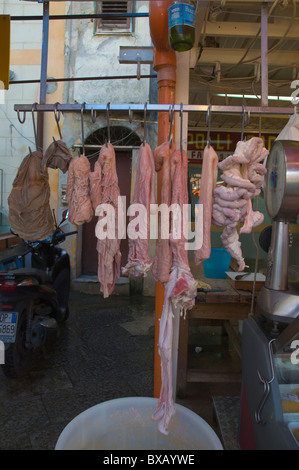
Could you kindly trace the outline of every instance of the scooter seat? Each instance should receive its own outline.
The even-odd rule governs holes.
[[[35,268],[25,267],[27,268],[23,268],[12,270],[10,271],[19,277],[33,277],[38,280],[41,284],[47,283],[51,283],[52,281],[51,276],[50,276],[42,270]]]

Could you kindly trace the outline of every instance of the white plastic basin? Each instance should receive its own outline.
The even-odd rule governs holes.
[[[167,436],[160,433],[158,429],[158,422],[152,420],[152,415],[156,407],[157,399],[144,397],[130,397],[107,401],[89,408],[74,418],[64,429],[59,437],[55,449],[60,450],[188,450],[222,450],[223,448],[219,439],[213,429],[200,417],[190,410],[176,403],[176,413],[169,426],[169,432]]]

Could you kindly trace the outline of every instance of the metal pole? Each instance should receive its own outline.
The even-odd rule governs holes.
[[[111,19],[134,18],[141,18],[150,16],[148,13],[138,13],[116,14],[105,14],[89,14],[67,15],[51,15],[48,20],[65,20],[88,19],[95,19],[99,18],[104,19]],[[43,20],[43,16],[39,16],[33,15],[35,16],[11,16],[11,21],[39,21]]]
[[[40,85],[40,89],[39,104],[45,104],[46,102],[47,73],[48,51],[49,27],[49,0],[44,0],[43,7],[43,34],[42,45],[41,66]],[[44,115],[42,112],[38,112],[37,121],[37,145],[39,149],[43,149],[43,141],[44,119]],[[38,111],[38,104],[36,108]]]
[[[47,83],[65,82],[82,81],[91,81],[114,80],[122,80],[137,79],[137,75],[119,75],[115,76],[108,76],[86,77],[78,77],[56,78],[48,78]],[[40,83],[40,79],[34,79],[32,80],[14,80],[9,83],[11,85],[25,84]],[[146,75],[140,75],[138,79],[158,78],[156,74],[148,74],[150,75],[144,74]]]
[[[183,112],[207,112],[209,107],[211,114],[234,114],[243,116],[244,112],[244,107],[242,106],[210,105],[199,105],[183,104]],[[283,115],[288,116],[293,114],[294,110],[293,106],[287,107],[248,106],[245,107],[245,112],[250,112],[250,115],[274,115],[272,116]],[[81,112],[82,104],[77,103],[73,104],[37,104],[34,111],[49,112],[54,112],[55,110],[63,112]],[[113,112],[114,111],[123,112],[128,111],[144,111],[145,104],[136,104],[122,103],[116,104],[110,103],[109,111]],[[181,112],[181,104],[153,104],[147,103],[147,112],[169,112],[169,110],[176,112]],[[107,107],[107,103],[85,103],[85,112],[98,111],[106,111]],[[32,104],[14,104],[14,110],[18,112],[32,112]]]
[[[261,102],[262,106],[268,106],[268,5],[265,3],[263,3],[261,9]]]

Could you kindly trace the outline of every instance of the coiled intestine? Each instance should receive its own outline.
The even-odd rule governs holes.
[[[214,201],[212,215],[213,223],[218,226],[225,226],[221,236],[222,244],[238,263],[239,271],[243,271],[246,266],[242,253],[241,244],[239,240],[239,234],[252,232],[252,228],[262,223],[264,219],[264,215],[258,211],[254,211],[252,207],[252,199],[260,194],[261,189],[266,171],[266,167],[262,164],[269,152],[264,147],[262,138],[254,137],[247,141],[238,141],[234,154],[226,158],[218,164],[218,168],[223,171],[221,178],[225,184],[214,189]],[[243,224],[238,233],[239,223]]]

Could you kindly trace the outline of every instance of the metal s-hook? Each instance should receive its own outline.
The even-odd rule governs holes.
[[[37,134],[35,120],[34,116],[34,112],[36,108],[37,103],[34,103],[32,106],[32,111],[31,109],[32,114],[32,118],[34,131],[35,140],[36,150],[37,148]]]
[[[183,103],[181,103],[180,106],[180,150],[182,156],[183,150]]]
[[[147,103],[145,103],[144,108],[144,131],[143,146],[145,145],[146,141],[146,130],[147,132],[146,123],[146,119],[147,107]]]
[[[20,111],[18,109],[17,114],[17,116],[20,123],[23,124],[24,124],[24,123],[26,119],[26,113],[24,110],[23,114],[23,118],[21,119],[20,115]]]
[[[140,80],[141,76],[141,57],[137,57],[137,80]]]
[[[270,392],[270,385],[273,381],[275,377],[275,376],[272,353],[272,342],[276,340],[274,339],[273,339],[269,341],[268,346],[268,350],[272,377],[268,380],[262,378],[260,373],[257,369],[257,372],[259,379],[263,385],[264,388],[262,397],[258,406],[255,412],[255,419],[258,425],[259,424],[265,424],[265,423],[262,418],[262,410],[266,402]]]
[[[211,121],[211,105],[210,103],[207,110],[206,119],[206,123],[208,128],[207,133],[207,145],[209,148],[211,143],[210,139]]]
[[[245,140],[244,139],[244,135],[245,125],[246,127],[249,123],[250,119],[250,111],[248,111],[247,119],[246,117],[245,106],[243,103],[242,107],[243,111],[242,112],[242,124],[241,137],[241,141]]]
[[[84,132],[84,128],[83,115],[85,108],[85,103],[83,103],[81,109],[81,127],[82,143],[82,153],[84,157],[85,155],[85,145]]]
[[[54,115],[57,126],[57,127],[59,134],[61,140],[62,140],[62,136],[61,131],[59,124],[60,118],[60,111],[57,110],[57,107],[59,103],[57,101],[54,106]]]
[[[96,112],[92,107],[91,110],[91,119],[94,124],[96,121]]]
[[[108,148],[108,143],[110,143],[110,125],[109,114],[110,106],[110,102],[108,102],[107,105],[106,109],[107,125],[107,131],[108,141],[106,141],[106,145]]]
[[[129,106],[129,122],[132,123],[133,119],[133,112]]]
[[[173,102],[169,109],[169,121],[170,125],[169,130],[168,140],[170,143],[170,148],[172,145],[172,130],[174,115],[174,104]]]

